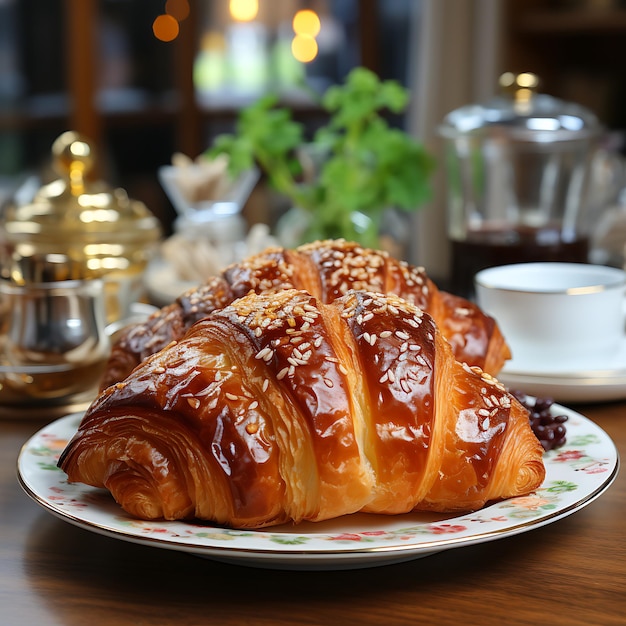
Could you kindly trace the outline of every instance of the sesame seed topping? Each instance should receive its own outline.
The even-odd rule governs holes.
[[[186,399],[188,403],[193,409],[197,409],[200,405],[200,400],[194,397],[190,397]]]
[[[271,348],[270,347],[266,347],[261,350],[255,355],[255,359],[259,360],[259,359],[263,360],[269,355],[273,354],[273,352]]]

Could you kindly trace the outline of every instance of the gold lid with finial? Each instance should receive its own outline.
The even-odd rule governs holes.
[[[159,222],[142,202],[131,199],[123,189],[113,188],[101,180],[92,180],[92,174],[97,162],[97,153],[89,140],[77,132],[67,131],[58,137],[52,145],[52,165],[59,177],[39,189],[29,204],[18,205],[9,203],[0,217],[0,233],[2,253],[2,270],[5,275],[9,267],[13,280],[27,282],[38,270],[32,266],[51,256],[65,258],[74,278],[102,277],[117,288],[126,288],[129,280],[137,281],[155,251],[162,234]]]
[[[43,186],[35,195],[31,203],[20,206],[9,206],[3,218],[10,237],[46,242],[51,245],[74,247],[74,236],[86,237],[96,243],[100,240],[107,241],[114,234],[116,242],[122,240],[148,244],[160,238],[160,227],[158,221],[142,202],[130,199],[123,189],[111,187],[102,180],[91,181],[90,176],[96,162],[96,152],[88,140],[74,131],[67,131],[57,138],[52,147],[52,164],[59,178]],[[79,255],[92,256],[89,249],[82,249]],[[58,239],[69,235],[72,239]]]

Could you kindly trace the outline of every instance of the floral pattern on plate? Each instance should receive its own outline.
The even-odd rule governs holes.
[[[131,518],[115,503],[108,491],[66,482],[66,476],[56,465],[59,455],[77,428],[82,414],[74,414],[53,422],[34,435],[24,446],[18,459],[18,476],[25,491],[37,502],[52,513],[76,525],[124,540],[184,551],[238,563],[268,567],[299,567],[310,568],[363,567],[416,558],[454,547],[474,544],[531,530],[571,514],[590,503],[609,487],[617,474],[619,463],[617,451],[609,436],[594,423],[574,411],[556,405],[552,410],[568,414],[566,446],[545,454],[546,478],[541,488],[532,494],[495,503],[475,512],[457,516],[416,513],[394,516],[356,514],[324,522],[282,526],[264,530],[235,530],[206,523],[147,521]]]

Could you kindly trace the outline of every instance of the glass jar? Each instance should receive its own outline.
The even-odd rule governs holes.
[[[529,261],[586,262],[588,258],[591,215],[589,201],[591,164],[600,146],[603,130],[595,115],[584,108],[537,92],[538,78],[533,74],[507,74],[500,78],[501,94],[487,103],[464,106],[448,114],[439,130],[445,142],[445,164],[448,180],[448,233],[452,246],[452,291],[465,296],[472,296],[474,275],[481,269],[496,265]]]

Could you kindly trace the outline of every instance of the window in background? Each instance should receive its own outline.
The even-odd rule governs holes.
[[[413,11],[421,4],[412,0],[321,0],[306,2],[287,0],[279,3],[260,0],[225,0],[221,2],[200,3],[198,47],[194,65],[194,82],[199,103],[205,107],[241,106],[269,91],[278,93],[285,102],[309,104],[330,85],[340,82],[354,66],[365,64],[385,78],[395,78],[406,84],[409,42]]]
[[[17,0],[0,0],[0,111],[4,113],[12,110],[21,97],[24,87],[24,82],[20,67],[18,48],[17,20],[15,4]],[[13,128],[7,128],[6,132],[0,132],[0,202],[4,196],[2,190],[5,186],[2,179],[11,177],[19,172],[22,156],[18,133]]]
[[[157,213],[171,213],[160,190],[156,172],[178,150],[194,156],[208,146],[215,133],[228,130],[240,108],[270,90],[279,92],[301,118],[314,127],[321,116],[316,99],[328,86],[340,82],[355,65],[367,65],[385,79],[392,77],[406,83],[411,16],[422,0],[0,0],[0,178],[9,177],[9,186],[31,172],[43,170],[49,164],[52,141],[70,127],[96,139],[106,157],[107,178],[147,204]],[[161,14],[175,17],[178,35],[155,35],[155,22]],[[76,58],[87,81],[77,79]],[[75,10],[88,17],[71,19]]]

